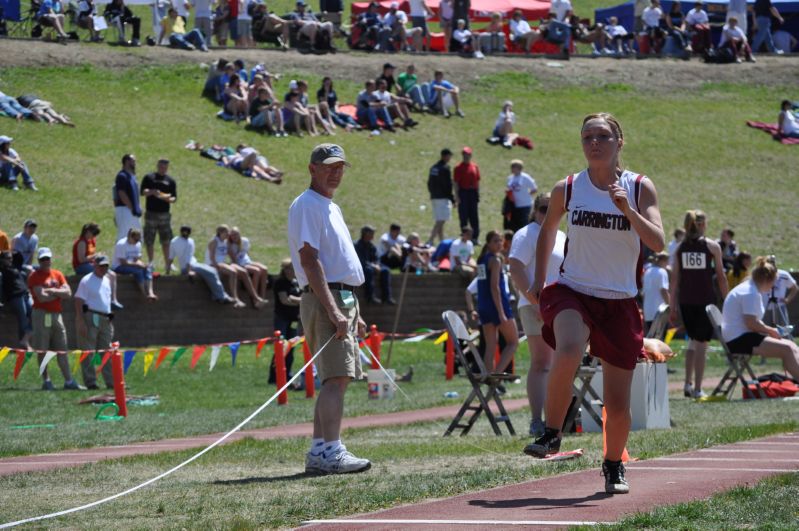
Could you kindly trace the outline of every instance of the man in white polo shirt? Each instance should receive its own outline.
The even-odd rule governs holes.
[[[288,225],[289,250],[298,282],[303,292],[300,305],[301,320],[309,347],[314,353],[324,346],[324,350],[317,360],[317,369],[322,385],[315,407],[313,437],[310,451],[306,455],[305,469],[307,474],[335,474],[361,472],[371,468],[370,461],[356,457],[347,450],[340,440],[340,434],[345,392],[351,379],[360,379],[362,375],[357,337],[365,335],[365,324],[360,315],[354,288],[364,283],[364,274],[340,208],[331,199],[341,183],[347,163],[343,149],[336,144],[320,144],[312,150],[309,167],[311,178],[310,187],[294,200],[289,210]]]
[[[111,284],[107,274],[111,263],[106,255],[97,255],[94,262],[94,272],[82,277],[74,297],[78,345],[81,349],[91,353],[81,361],[84,384],[89,389],[98,389],[95,369],[92,363],[95,351],[101,354],[108,350],[113,340],[114,332],[111,309]],[[106,363],[102,370],[103,379],[108,389],[114,389],[111,363]]]

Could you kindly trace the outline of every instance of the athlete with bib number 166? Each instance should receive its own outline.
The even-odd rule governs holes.
[[[643,324],[635,299],[638,290],[642,263],[642,243],[657,253],[664,248],[665,242],[655,187],[650,179],[623,168],[620,156],[625,143],[621,125],[612,115],[605,113],[586,115],[580,132],[583,152],[589,167],[555,184],[538,239],[534,282],[526,294],[528,299],[539,304],[543,322],[542,337],[555,350],[547,388],[545,433],[523,449],[526,454],[541,458],[560,452],[561,428],[571,401],[573,379],[582,359],[586,344],[590,344],[591,355],[601,358],[603,368],[607,447],[602,469],[607,493],[627,493],[629,488],[621,460],[630,429],[630,390],[636,361],[643,349]],[[545,287],[546,273],[560,221],[566,214],[568,229],[563,261],[557,281]]]

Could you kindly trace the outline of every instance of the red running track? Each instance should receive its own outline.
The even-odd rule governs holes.
[[[540,529],[565,527],[575,525],[615,522],[627,515],[649,511],[657,507],[706,498],[739,485],[753,484],[768,476],[781,473],[799,472],[799,434],[785,434],[632,463],[628,467],[627,477],[631,487],[630,494],[613,496],[604,493],[604,481],[598,469],[570,473],[445,499],[398,507],[382,511],[335,520],[309,522],[301,529],[348,530],[431,530],[534,527]]]

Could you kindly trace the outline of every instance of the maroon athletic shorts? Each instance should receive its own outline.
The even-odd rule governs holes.
[[[545,287],[540,295],[540,310],[544,324],[542,328],[542,337],[554,349],[556,345],[553,326],[556,316],[564,310],[571,309],[579,312],[590,331],[589,342],[591,354],[614,366],[624,369],[633,370],[639,357],[643,355],[643,330],[641,317],[635,299],[604,299],[582,294],[562,284],[555,283]]]

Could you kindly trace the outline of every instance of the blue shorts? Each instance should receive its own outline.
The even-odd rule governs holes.
[[[239,38],[238,25],[238,20],[234,18],[228,22],[229,31],[229,35],[231,39],[235,41]]]
[[[478,307],[478,314],[481,325],[492,324],[496,326],[500,325],[500,320],[498,312],[492,301],[491,305],[486,305],[486,307]],[[513,319],[514,317],[509,301],[503,297],[502,302],[505,315],[507,319]]]

